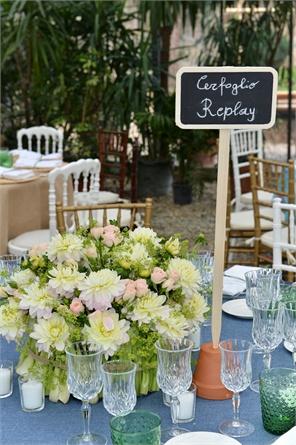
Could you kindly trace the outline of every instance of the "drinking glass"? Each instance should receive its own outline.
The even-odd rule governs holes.
[[[69,392],[73,394],[73,396],[82,401],[82,412],[84,423],[84,431],[82,435],[75,436],[67,441],[67,445],[107,445],[107,440],[104,436],[90,433],[90,421],[91,411],[89,402],[101,391],[102,385],[101,369],[102,353],[102,349],[93,343],[85,342],[76,342],[66,348],[67,368],[67,380]]]
[[[283,434],[295,426],[296,400],[296,370],[287,368],[273,368],[262,373],[260,377],[260,396],[263,425],[265,430],[278,435]]]
[[[296,368],[296,300],[294,301],[290,301],[283,303],[283,308],[284,310],[283,317],[284,339],[292,345],[292,357],[294,368]]]
[[[280,296],[280,291],[281,271],[269,268],[265,269],[264,268],[252,271],[245,273],[246,289],[246,303],[252,310],[252,306],[262,304],[263,301],[264,305],[268,300],[275,302],[279,300]]]
[[[192,262],[198,270],[200,274],[201,281],[200,286],[201,292],[205,299],[207,304],[211,307],[212,287],[213,275],[213,271],[214,257],[212,251],[200,251],[198,254],[191,257]],[[211,310],[208,311],[207,317],[203,323],[204,326],[211,326]]]
[[[163,338],[157,341],[155,345],[157,350],[158,361],[157,374],[157,381],[161,390],[171,397],[171,402],[174,406],[175,413],[178,413],[179,406],[179,401],[178,397],[190,387],[192,381],[191,358],[191,353],[193,345],[193,342],[187,339],[179,340],[175,340]],[[170,429],[167,433],[169,437],[174,437],[188,431],[177,426]],[[178,414],[176,416],[178,419]]]
[[[271,304],[269,300],[263,304],[264,308],[256,306],[252,306],[253,316],[252,335],[254,343],[263,350],[263,357],[264,369],[270,369],[271,361],[271,353],[281,342],[283,338],[283,316],[282,305],[278,303]]]
[[[252,343],[244,340],[234,339],[231,339],[220,342],[219,346],[221,353],[221,381],[228,390],[233,391],[232,403],[233,405],[233,419],[224,421],[219,426],[219,431],[223,434],[233,437],[241,437],[250,435],[254,430],[254,426],[249,422],[245,420],[241,420],[239,415],[240,399],[240,392],[245,390],[250,385],[252,376],[251,358],[252,352]]]
[[[143,410],[135,410],[126,416],[114,417],[110,421],[112,444],[115,445],[160,445],[161,441],[161,419],[157,414]]]
[[[113,361],[107,362],[102,365],[103,391],[103,403],[106,410],[113,416],[125,416],[133,410],[136,404],[137,398],[135,386],[136,364],[130,361],[114,360]]]
[[[0,258],[0,285],[6,285],[6,283],[9,279],[12,274],[20,267],[21,261],[21,256],[15,255],[1,255]]]

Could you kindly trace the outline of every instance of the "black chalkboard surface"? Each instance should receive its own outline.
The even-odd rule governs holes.
[[[268,128],[272,126],[275,120],[277,73],[273,68],[249,67],[226,67],[204,68],[195,67],[193,68],[182,68],[177,75],[176,102],[176,123],[182,128],[242,128],[246,127],[259,128]]]

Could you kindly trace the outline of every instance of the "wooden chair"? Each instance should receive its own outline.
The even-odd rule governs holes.
[[[90,221],[95,219],[100,227],[108,225],[110,220],[116,220],[121,227],[127,227],[132,228],[136,225],[141,225],[137,219],[138,212],[143,211],[144,213],[144,218],[143,223],[144,227],[151,227],[152,209],[152,198],[147,198],[144,203],[128,203],[110,204],[86,206],[63,206],[60,202],[56,206],[56,210],[58,230],[61,233],[76,230],[82,226],[89,226]]]
[[[249,159],[250,164],[251,186],[253,197],[253,205],[255,221],[255,244],[256,266],[267,263],[272,263],[273,231],[264,232],[263,225],[263,221],[273,221],[272,203],[262,199],[262,191],[272,194],[273,198],[280,197],[290,204],[295,203],[295,183],[294,162],[292,159],[287,163],[276,161],[266,160],[250,156]]]
[[[57,153],[63,156],[63,131],[59,129],[58,130],[52,127],[44,126],[35,126],[33,127],[20,129],[17,133],[17,138],[18,150],[23,150],[23,138],[25,137],[27,140],[27,149],[30,151],[36,151],[41,154],[43,149],[43,142],[45,142],[44,153],[47,155],[51,153]]]
[[[263,141],[262,130],[256,130],[242,129],[240,130],[231,130],[231,152],[233,171],[235,198],[235,211],[240,211],[244,208],[252,208],[252,192],[242,193],[242,187],[244,182],[249,180],[250,176],[248,156],[252,154],[258,156],[259,158],[263,158]],[[264,192],[264,199],[271,199],[271,196]]]
[[[281,203],[281,199],[277,198],[273,202],[273,268],[276,269],[287,272],[288,281],[295,281],[296,273],[296,223],[295,225],[296,217],[296,204]]]
[[[101,188],[105,190],[107,179],[116,185],[116,190],[119,194],[120,198],[124,198],[126,193],[125,189],[127,181],[128,173],[130,173],[131,181],[131,201],[134,202],[137,198],[137,162],[138,148],[136,144],[133,148],[131,167],[131,172],[128,171],[129,162],[127,150],[128,140],[128,133],[126,132],[100,130],[98,135],[99,157],[101,164]]]
[[[49,242],[52,236],[57,233],[56,210],[56,202],[62,199],[63,205],[82,203],[86,204],[89,194],[94,193],[96,197],[99,192],[99,161],[92,159],[84,159],[70,163],[62,167],[54,169],[48,174],[49,190],[49,228],[24,232],[8,242],[8,250],[10,254],[22,255],[27,253],[34,245]]]

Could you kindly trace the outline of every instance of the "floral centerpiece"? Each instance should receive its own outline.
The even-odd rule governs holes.
[[[97,227],[93,225],[92,229],[80,229],[76,234],[56,235],[47,246],[39,246],[31,250],[29,257],[22,262],[21,270],[14,273],[5,287],[0,288],[1,303],[0,310],[0,333],[8,340],[17,342],[20,354],[17,370],[19,374],[42,380],[50,400],[67,402],[69,397],[66,381],[66,370],[65,347],[70,342],[86,339],[101,345],[106,361],[111,357],[130,359],[138,364],[137,381],[137,392],[143,394],[157,389],[156,376],[156,354],[154,343],[160,335],[178,339],[185,337],[203,320],[208,308],[199,290],[199,273],[192,263],[186,259],[186,244],[175,237],[165,240],[148,228],[137,228],[133,231],[126,229],[122,231],[116,226]]]

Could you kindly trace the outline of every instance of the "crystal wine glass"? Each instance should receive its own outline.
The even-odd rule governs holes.
[[[171,402],[174,406],[175,413],[177,412],[179,405],[179,401],[178,397],[190,387],[192,381],[191,358],[191,353],[193,345],[193,342],[187,339],[177,340],[162,338],[156,342],[155,347],[156,345],[158,359],[157,376],[157,381],[159,386],[162,391],[171,397]],[[174,427],[167,432],[169,437],[174,437],[188,431],[187,429]]]
[[[134,408],[136,404],[137,398],[135,386],[136,364],[130,361],[114,360],[113,361],[107,362],[102,365],[103,389],[103,403],[106,410],[113,416],[124,416],[130,413]]]
[[[279,302],[272,303],[268,300],[260,306],[252,306],[253,316],[252,335],[254,343],[263,350],[263,361],[265,369],[270,369],[271,361],[271,353],[281,342],[283,338],[283,315],[282,306]]]
[[[292,346],[292,354],[293,364],[296,369],[296,301],[288,301],[283,304],[284,311],[283,315],[283,319],[284,335],[285,340],[289,342]]]
[[[66,349],[67,367],[67,380],[69,391],[73,396],[82,401],[82,412],[84,423],[84,431],[82,435],[75,436],[67,441],[67,445],[107,445],[107,440],[105,436],[90,433],[90,419],[91,411],[89,402],[101,391],[102,385],[101,371],[102,349],[93,343],[85,342],[77,342],[72,344]]]
[[[9,279],[11,275],[19,269],[21,262],[22,257],[17,255],[13,255],[7,254],[9,255],[1,255],[0,258],[0,285],[4,286]]]
[[[212,289],[213,273],[213,269],[214,257],[212,251],[200,251],[198,254],[191,258],[192,262],[198,270],[200,274],[201,280],[200,288],[201,292],[205,299],[207,304],[211,306]],[[207,313],[207,317],[203,323],[204,326],[211,326],[211,310]]]
[[[240,392],[245,390],[251,384],[252,370],[251,365],[252,343],[244,340],[230,339],[221,342],[219,346],[221,353],[221,381],[228,390],[233,391],[232,404],[233,402],[233,419],[224,421],[219,426],[219,431],[222,433],[232,437],[241,437],[250,435],[254,430],[254,426],[249,422],[245,420],[241,420],[239,415],[240,399]]]

